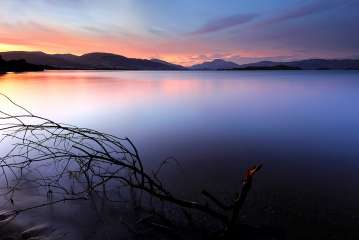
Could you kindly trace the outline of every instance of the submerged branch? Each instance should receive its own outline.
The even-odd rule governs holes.
[[[236,224],[240,211],[251,188],[254,175],[260,170],[261,165],[255,166],[248,170],[239,193],[229,205],[225,204],[215,196],[205,190],[201,193],[209,202],[190,201],[176,196],[169,190],[165,188],[163,183],[158,176],[158,172],[148,171],[144,168],[142,160],[137,149],[132,141],[127,138],[120,138],[113,135],[86,128],[80,128],[75,126],[59,123],[33,114],[26,109],[18,105],[6,96],[1,94],[11,105],[19,110],[19,114],[10,114],[0,109],[0,132],[2,137],[0,141],[5,147],[10,146],[4,155],[0,157],[0,178],[4,180],[6,186],[0,190],[0,194],[9,197],[12,205],[17,205],[13,197],[15,193],[30,185],[45,193],[48,198],[48,202],[26,208],[15,209],[14,213],[18,214],[26,211],[66,201],[85,200],[95,194],[113,202],[119,201],[112,192],[119,187],[136,190],[162,202],[167,202],[185,210],[187,218],[188,210],[194,210],[218,220],[228,229]]]

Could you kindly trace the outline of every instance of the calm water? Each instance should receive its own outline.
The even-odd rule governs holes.
[[[341,236],[343,240],[356,236],[359,222],[359,109],[359,71],[307,71],[211,72],[146,72],[78,71],[50,71],[40,73],[9,74],[0,76],[0,91],[35,113],[59,121],[130,137],[137,145],[146,164],[151,168],[168,157],[175,157],[181,164],[181,169],[174,165],[170,166],[166,176],[170,186],[174,184],[179,194],[193,196],[204,187],[227,196],[240,186],[242,174],[246,167],[259,162],[264,164],[263,170],[258,176],[243,218],[252,224],[268,224],[280,227],[292,238]]]

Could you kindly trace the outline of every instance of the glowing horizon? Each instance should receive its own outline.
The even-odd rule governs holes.
[[[240,63],[268,60],[283,61],[317,57],[326,58],[350,58],[359,57],[359,34],[355,22],[359,22],[358,1],[348,0],[333,0],[283,1],[242,1],[238,0],[216,1],[192,1],[188,0],[167,2],[160,0],[153,0],[151,5],[142,0],[136,1],[128,0],[118,1],[110,0],[105,2],[84,0],[74,1],[53,1],[37,0],[33,1],[5,0],[0,3],[0,51],[40,51],[48,53],[68,53],[79,55],[91,52],[109,52],[135,58],[157,58],[186,66],[219,58]]]

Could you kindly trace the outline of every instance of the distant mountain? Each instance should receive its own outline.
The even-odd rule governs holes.
[[[194,65],[190,67],[190,69],[195,70],[216,70],[229,69],[238,68],[241,66],[233,62],[227,61],[220,59],[215,59],[215,60]]]
[[[16,60],[4,61],[0,54],[0,73],[13,72],[17,72],[36,71],[42,71],[46,68],[43,66],[33,64],[31,64],[22,59],[20,60]]]
[[[182,70],[184,67],[172,64],[143,59],[129,58],[119,55],[108,53],[90,53],[79,56],[68,54],[48,54],[41,52],[25,52],[15,51],[13,52],[2,52],[0,55],[6,60],[15,60],[24,59],[28,62],[34,64],[43,65],[50,69],[72,69],[95,70]]]
[[[0,52],[0,56],[6,61],[22,60],[27,62],[18,62],[19,66],[22,65],[24,69],[27,64],[40,65],[36,67],[48,69],[65,69],[88,70],[188,70],[275,70],[290,70],[301,69],[305,70],[324,69],[359,69],[359,59],[340,59],[336,60],[314,59],[286,62],[263,61],[254,63],[240,65],[233,62],[218,59],[200,64],[194,65],[188,68],[157,59],[145,60],[147,59],[128,58],[124,56],[108,53],[90,53],[79,56],[70,54],[49,54],[41,52],[30,52],[15,51],[11,52]],[[28,68],[36,68],[34,65]]]
[[[219,59],[214,60],[209,62],[205,62],[201,64],[194,65],[189,69],[196,70],[322,70],[331,69],[336,70],[355,69],[359,70],[359,59],[336,59],[332,60],[328,59],[313,59],[294,61],[285,62],[263,61],[247,64],[239,65],[235,63]]]
[[[306,70],[327,69],[339,70],[342,69],[358,69],[359,71],[359,60],[351,59],[339,59],[335,60],[319,59],[310,59],[306,60],[303,60],[287,62],[279,62],[265,61],[248,64],[245,64],[240,66],[241,68],[250,67],[272,67],[280,65],[284,65],[290,67],[295,67]]]
[[[169,62],[158,59],[152,58],[154,59],[150,59],[150,61],[164,64],[170,66],[175,67],[182,70],[187,70],[187,68],[183,66],[177,64],[169,63]]]
[[[64,55],[56,54],[54,55],[46,54],[42,52],[25,52],[15,51],[13,52],[4,52],[0,53],[4,60],[16,60],[23,59],[30,63],[40,65],[44,65],[56,68],[63,68],[68,69],[66,68],[85,67],[82,65],[76,64],[71,60],[67,60],[67,58],[76,57],[72,55]]]
[[[282,65],[276,65],[272,66],[249,66],[237,68],[229,69],[232,70],[253,70],[251,71],[260,70],[302,70],[302,68],[292,66]]]

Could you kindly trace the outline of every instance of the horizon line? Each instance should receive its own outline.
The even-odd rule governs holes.
[[[70,53],[55,53],[39,50],[14,50],[12,51],[1,51],[0,54],[1,57],[1,53],[42,53],[48,55],[70,55],[74,56],[79,57],[90,54],[94,54],[96,53],[113,55],[120,56],[130,59],[135,59],[148,60],[150,61],[155,59],[158,60],[177,65],[184,67],[189,67],[201,64],[206,63],[212,62],[216,60],[221,60],[234,63],[240,66],[242,65],[253,64],[261,62],[271,62],[286,63],[298,61],[315,60],[359,60],[359,57],[355,58],[356,57],[338,58],[329,58],[317,57],[301,58],[290,60],[279,60],[275,61],[271,60],[259,60],[247,63],[237,63],[236,61],[228,60],[224,58],[213,58],[210,60],[206,60],[200,63],[193,64],[188,66],[176,63],[171,62],[163,59],[154,57],[150,58],[145,58],[131,57],[117,53],[111,52],[103,52],[95,51],[87,52],[82,54]],[[262,57],[265,58],[267,57]]]

